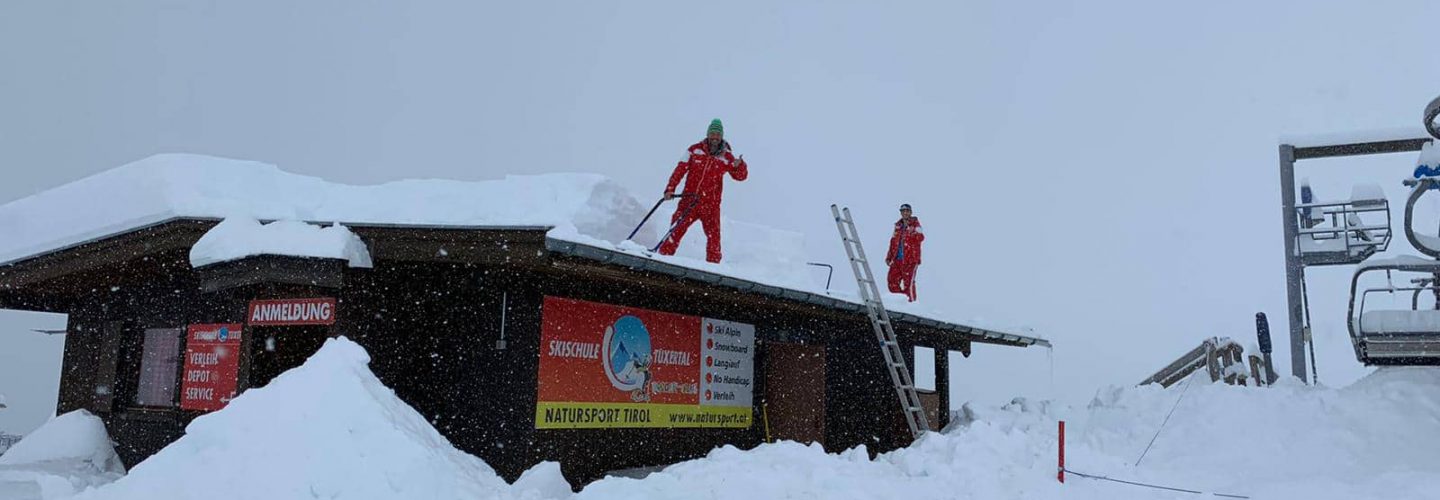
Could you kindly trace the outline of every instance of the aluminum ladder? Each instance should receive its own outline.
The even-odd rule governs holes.
[[[857,283],[857,289],[880,344],[884,359],[912,435],[915,440],[931,428],[896,336],[860,240],[848,207],[843,209],[832,204],[831,209]]]

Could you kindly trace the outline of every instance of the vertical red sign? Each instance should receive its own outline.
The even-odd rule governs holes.
[[[186,410],[215,411],[222,408],[236,395],[239,358],[242,351],[242,324],[200,324],[188,326],[180,407]]]

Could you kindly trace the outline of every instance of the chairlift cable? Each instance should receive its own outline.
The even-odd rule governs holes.
[[[1143,459],[1151,448],[1170,418],[1178,407],[1179,403],[1183,398],[1190,383],[1193,379],[1193,374],[1186,377],[1181,393],[1161,424],[1145,449],[1133,466],[1138,467]]]

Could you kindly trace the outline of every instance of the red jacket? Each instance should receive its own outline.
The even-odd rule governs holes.
[[[908,221],[902,218],[895,223],[894,229],[886,259],[887,262],[902,262],[915,265],[921,264],[921,244],[924,240],[925,236],[918,217],[911,217]]]
[[[737,162],[730,150],[728,142],[724,143],[724,152],[718,156],[713,156],[707,153],[706,143],[702,141],[689,147],[686,154],[677,165],[666,186],[665,192],[673,194],[682,177],[686,181],[682,193],[698,196],[697,203],[719,205],[723,193],[724,176],[728,174],[737,181],[744,181],[748,176],[748,168],[744,161]]]

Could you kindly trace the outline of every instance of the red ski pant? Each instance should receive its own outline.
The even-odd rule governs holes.
[[[661,255],[673,255],[689,227],[697,221],[701,223],[703,231],[707,239],[706,252],[706,260],[713,263],[721,262],[721,243],[720,212],[718,204],[699,202],[686,211],[683,207],[672,216],[672,225],[673,229],[669,237],[661,243],[658,250]]]
[[[904,294],[911,303],[916,300],[915,279],[918,264],[913,264],[901,261],[892,263],[889,269],[887,279],[890,292]]]

